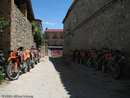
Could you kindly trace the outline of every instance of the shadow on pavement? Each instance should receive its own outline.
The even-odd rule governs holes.
[[[93,68],[89,68],[83,65],[78,64],[73,62],[64,62],[64,59],[60,57],[61,58],[52,58],[50,57],[49,59],[53,64],[55,68],[60,75],[61,81],[65,88],[68,92],[70,96],[70,98],[130,98],[130,80],[125,79],[119,80],[114,80],[111,75],[112,74],[104,74],[100,71],[97,71]]]

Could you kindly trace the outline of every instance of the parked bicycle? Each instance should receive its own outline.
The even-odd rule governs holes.
[[[30,50],[29,52],[31,60],[31,67],[34,68],[35,66],[35,59],[34,55],[33,50]]]
[[[94,65],[96,70],[100,70],[102,68],[102,64],[105,56],[104,52],[101,50],[97,50],[97,54],[95,60],[94,61]]]
[[[76,54],[75,57],[76,55],[75,61],[78,63],[80,63],[80,59],[81,55],[80,54],[80,50],[76,50],[75,53]]]
[[[89,67],[92,67],[94,64],[95,60],[97,56],[97,50],[93,49],[92,49],[88,56],[87,63],[88,68]]]
[[[37,55],[38,59],[38,63],[40,63],[41,54],[40,53],[40,48],[38,48]]]
[[[24,59],[27,63],[27,67],[28,65],[27,71],[30,71],[31,67],[31,61],[30,50],[25,50],[25,52],[23,56],[24,56]]]
[[[82,50],[80,52],[80,64],[83,64],[85,61],[85,52],[86,51]]]
[[[8,65],[6,67],[6,74],[7,76],[10,80],[14,80],[18,79],[19,75],[20,75],[20,71],[24,73],[26,73],[28,68],[27,61],[26,62],[27,55],[22,55],[18,52],[21,51],[25,50],[24,49],[24,47],[20,47],[16,50],[12,51],[10,51],[10,57],[8,59]]]
[[[121,55],[121,52],[117,50],[113,51],[114,50],[110,50],[110,51],[106,53],[104,61],[102,65],[102,73],[103,71],[105,73],[109,67],[112,71],[113,78],[118,79],[120,75],[120,64],[121,62],[125,57]]]

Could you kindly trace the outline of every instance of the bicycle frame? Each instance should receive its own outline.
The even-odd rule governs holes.
[[[8,62],[13,62],[14,60],[15,66],[15,71],[17,71],[17,67],[20,63],[20,62],[18,58],[18,56],[12,56],[8,58]]]

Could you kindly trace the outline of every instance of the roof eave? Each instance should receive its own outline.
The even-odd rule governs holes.
[[[29,5],[30,10],[31,12],[32,20],[36,19],[35,18],[32,6],[31,1],[32,0],[27,0],[27,1]]]
[[[71,11],[76,4],[78,0],[74,0],[74,1],[70,7],[63,21],[61,22],[64,23]]]
[[[46,33],[53,33],[57,32],[62,33],[63,31],[63,29],[50,29],[43,31]]]

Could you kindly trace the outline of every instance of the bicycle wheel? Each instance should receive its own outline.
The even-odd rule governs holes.
[[[18,78],[20,74],[19,66],[17,66],[17,70],[15,70],[15,63],[9,63],[6,68],[6,73],[7,77],[11,80],[15,80],[18,79]]]
[[[107,69],[107,62],[105,60],[102,65],[102,72],[105,73]]]
[[[120,75],[120,68],[119,64],[115,64],[114,66],[113,64],[113,70],[112,71],[113,77],[114,79],[118,79]]]
[[[90,67],[94,66],[93,65],[92,62],[92,58],[88,58],[87,62],[87,66]]]

